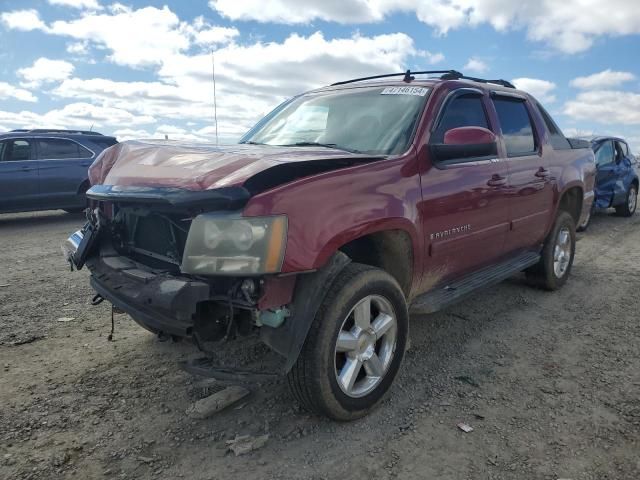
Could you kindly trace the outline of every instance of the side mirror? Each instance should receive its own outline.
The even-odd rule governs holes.
[[[431,144],[431,151],[436,161],[442,161],[458,159],[463,160],[468,159],[479,158],[497,155],[497,142],[496,135],[486,128],[473,126],[461,127],[451,129],[445,132],[443,144]]]

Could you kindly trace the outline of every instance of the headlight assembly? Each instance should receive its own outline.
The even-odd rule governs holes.
[[[252,217],[226,216],[205,213],[197,216],[191,223],[185,247],[181,268],[182,273],[202,275],[254,275],[280,272],[284,256],[287,233],[287,216]]]

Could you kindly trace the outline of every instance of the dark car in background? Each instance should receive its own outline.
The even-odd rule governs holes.
[[[636,167],[636,157],[631,153],[627,142],[622,138],[604,136],[588,137],[595,154],[595,159],[597,171],[594,190],[595,198],[590,214],[580,226],[581,231],[586,229],[595,210],[600,209],[615,208],[618,215],[623,216],[631,216],[636,212],[639,179]]]
[[[116,138],[91,131],[41,129],[31,130],[20,129],[0,134],[0,213],[60,209],[70,212],[78,211],[84,208],[86,202],[85,193],[89,187],[88,176],[88,168],[103,150],[117,143]]]

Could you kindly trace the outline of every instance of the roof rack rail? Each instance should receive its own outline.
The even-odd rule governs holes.
[[[510,88],[516,88],[512,83],[502,79],[485,79],[467,76],[460,72],[455,70],[446,70],[418,71],[412,72],[408,70],[403,73],[384,74],[358,78],[334,83],[330,86],[335,86],[368,80],[392,77],[397,76],[404,76],[403,81],[409,83],[415,79],[414,75],[423,74],[440,74],[440,79],[445,80],[453,80],[464,79],[478,82],[495,84]]]
[[[453,80],[464,79],[482,83],[488,83],[500,85],[509,88],[516,88],[511,82],[501,79],[486,79],[475,77],[467,76],[461,73],[456,71],[452,71],[451,73],[443,74],[440,79],[447,80]]]
[[[439,74],[443,75],[448,74],[456,75],[454,74],[462,75],[461,73],[454,70],[444,70],[422,71],[418,71],[412,72],[408,69],[406,72],[400,73],[386,74],[364,77],[349,80],[338,82],[331,84],[331,86],[335,86],[368,80],[398,76],[404,76],[403,81],[409,83],[416,78],[412,75],[423,74]]]
[[[60,133],[73,134],[94,135],[100,136],[104,135],[96,131],[92,131],[69,129],[14,129],[9,132],[22,133]]]

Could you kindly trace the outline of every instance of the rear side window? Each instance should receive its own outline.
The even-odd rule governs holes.
[[[505,142],[508,156],[521,156],[534,153],[536,149],[535,139],[531,120],[524,101],[519,99],[505,98],[495,98],[494,103]]]
[[[548,113],[538,102],[537,107],[550,134],[550,142],[554,149],[570,149],[571,147],[568,141],[564,135]]]
[[[489,129],[488,121],[485,110],[483,106],[481,96],[477,94],[464,94],[453,98],[448,102],[435,130],[432,135],[431,142],[436,144],[443,143],[445,133],[449,130],[454,128],[470,126],[476,126]]]
[[[596,165],[599,166],[608,164],[613,163],[614,159],[614,154],[613,141],[607,140],[601,144],[595,153]]]
[[[29,141],[21,139],[17,139],[15,140],[9,140],[2,142],[2,146],[0,148],[0,160],[5,161],[19,161],[32,159],[31,152],[32,145]]]
[[[116,139],[112,138],[91,138],[91,143],[103,149],[105,149],[109,147],[118,143]]]
[[[38,157],[41,159],[71,159],[88,158],[92,157],[92,152],[73,141],[64,139],[38,139],[39,148]]]

